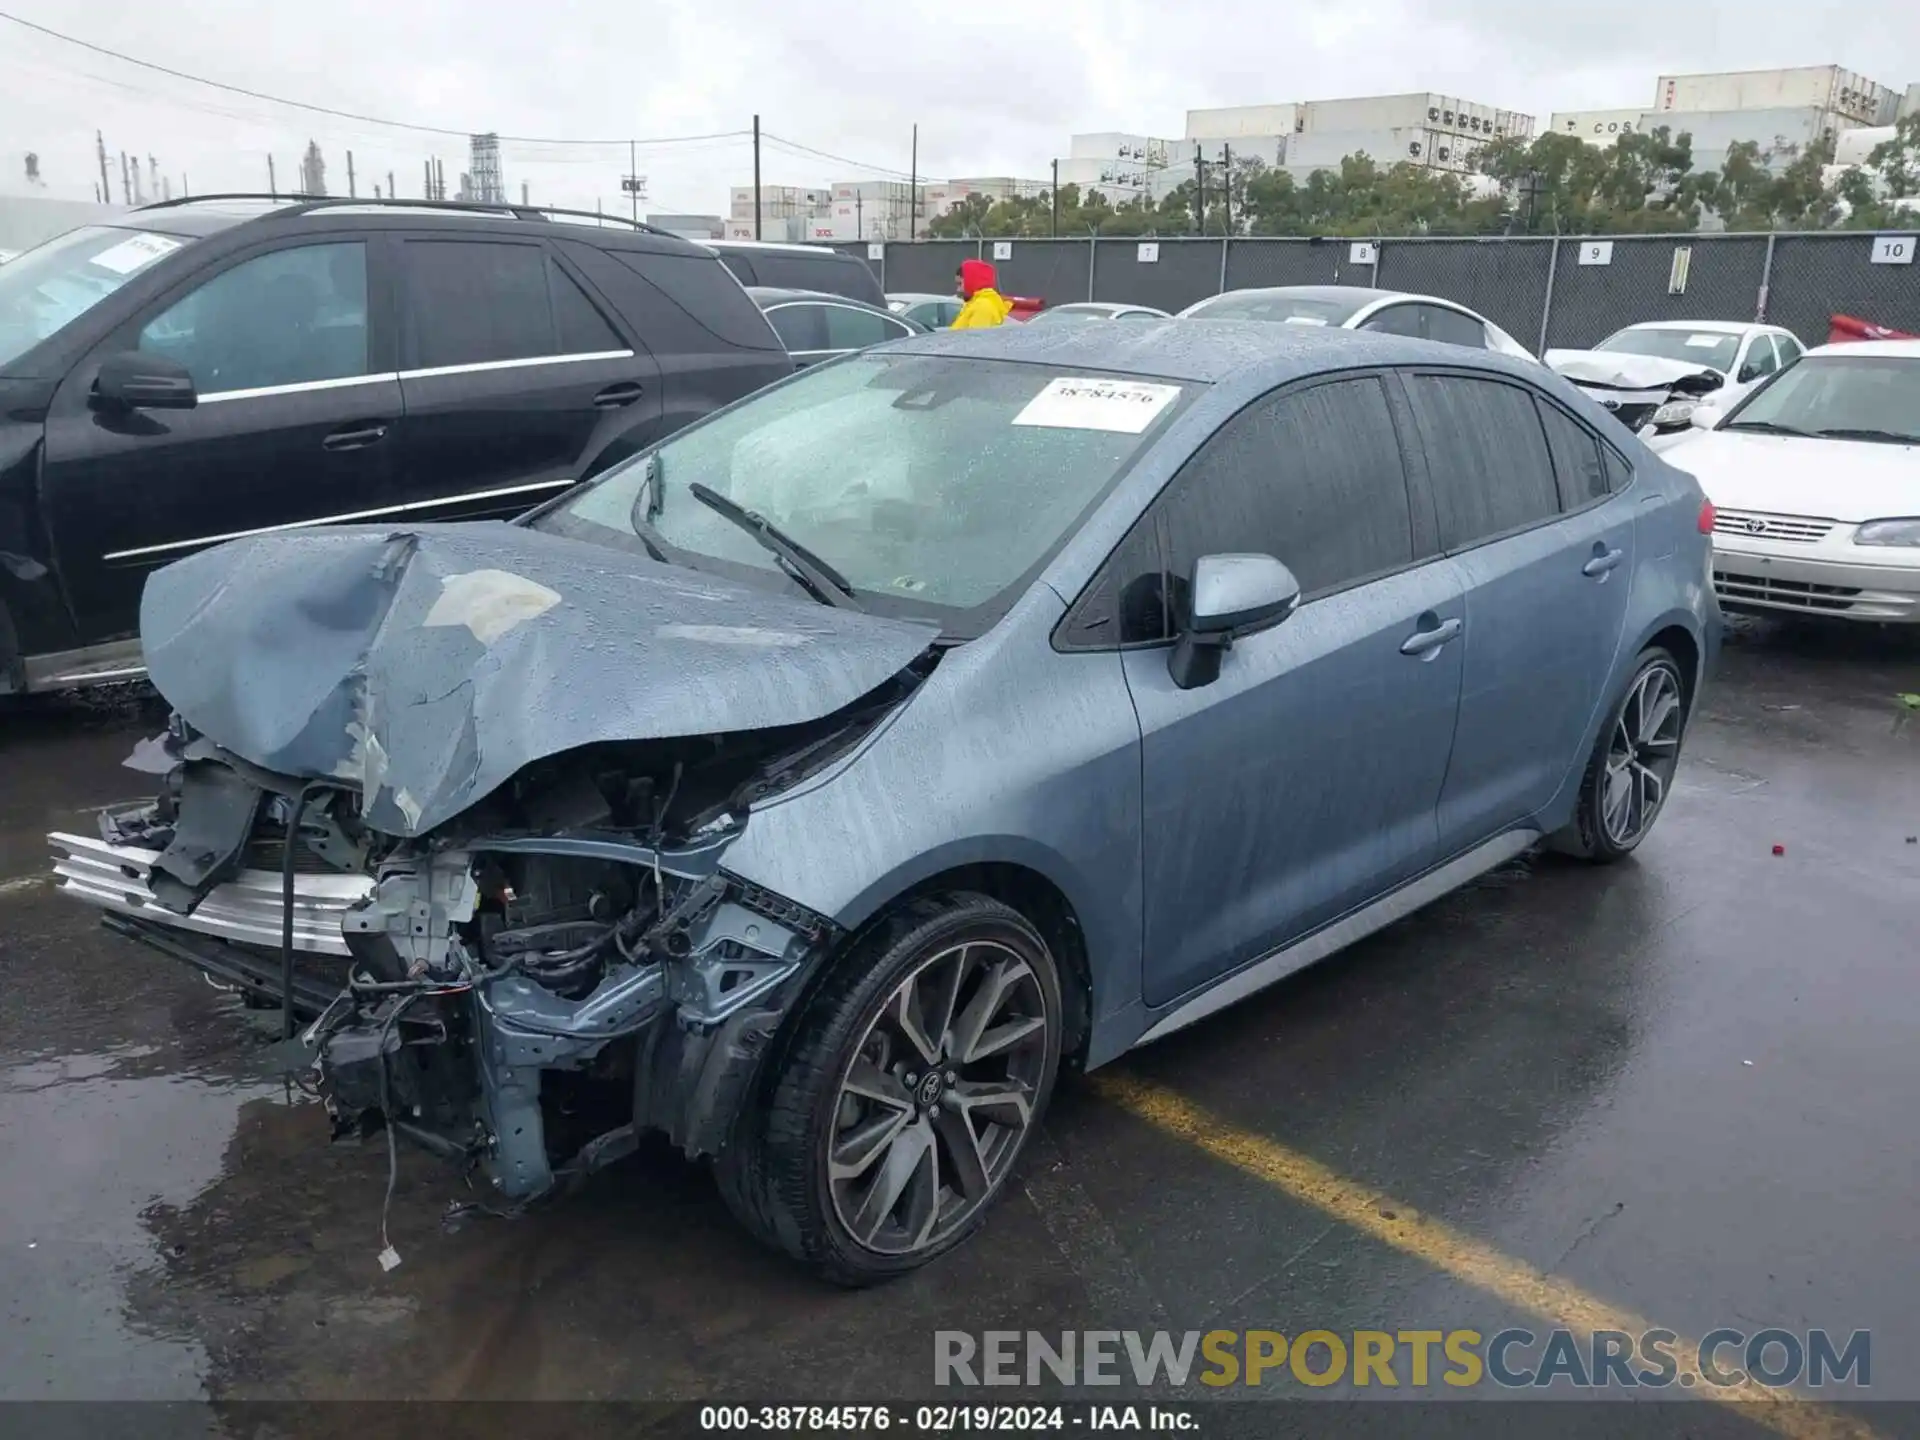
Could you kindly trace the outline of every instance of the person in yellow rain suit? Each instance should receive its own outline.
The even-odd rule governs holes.
[[[990,263],[977,259],[969,259],[961,262],[957,272],[960,292],[966,303],[951,325],[953,329],[994,327],[1005,323],[1014,305],[994,288],[997,280],[995,269]]]

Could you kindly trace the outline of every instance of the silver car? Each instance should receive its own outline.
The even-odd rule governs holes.
[[[1540,366],[1398,337],[1170,322],[929,334],[811,368],[709,417],[516,523],[328,528],[239,540],[177,562],[148,582],[141,629],[152,678],[177,714],[134,763],[164,777],[159,803],[107,813],[100,836],[53,835],[63,886],[126,934],[286,1010],[288,1064],[310,1071],[344,1134],[379,1126],[481,1174],[501,1204],[522,1205],[575,1183],[655,1130],[716,1165],[726,1202],[755,1234],[842,1284],[873,1283],[959,1246],[1007,1184],[1065,1066],[1097,1067],[1307,966],[1545,840],[1597,862],[1631,853],[1660,815],[1718,634],[1702,492]]]
[[[1232,290],[1198,301],[1179,312],[1182,318],[1257,320],[1306,327],[1325,327],[1375,332],[1430,340],[1530,359],[1532,353],[1497,325],[1464,306],[1440,297],[1343,285],[1302,285]]]

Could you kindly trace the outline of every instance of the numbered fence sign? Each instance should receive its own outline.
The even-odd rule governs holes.
[[[1012,256],[1012,241],[994,241],[992,257],[995,261],[1011,260]]]
[[[1349,248],[1349,264],[1373,266],[1376,262],[1376,250],[1373,242],[1352,242]]]
[[[881,242],[870,242],[867,247],[867,258],[871,261],[882,261],[885,257],[885,245]]]
[[[1873,238],[1871,260],[1873,264],[1913,264],[1917,236],[1909,235],[1878,235]]]
[[[1158,252],[1159,248],[1157,242],[1140,242],[1137,249],[1137,263],[1156,263],[1158,259]]]
[[[1612,263],[1613,241],[1583,241],[1579,248],[1579,264],[1585,266],[1589,265],[1606,266]]]

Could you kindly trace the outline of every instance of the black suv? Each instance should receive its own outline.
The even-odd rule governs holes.
[[[226,196],[158,204],[60,236],[0,268],[0,693],[68,687],[139,672],[138,605],[147,573],[196,549],[236,536],[316,524],[394,519],[458,520],[514,516],[720,406],[792,372],[790,359],[758,307],[711,250],[659,231],[525,207]]]

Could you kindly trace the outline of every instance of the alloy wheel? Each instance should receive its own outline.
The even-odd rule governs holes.
[[[1677,674],[1666,664],[1653,664],[1641,672],[1623,704],[1610,739],[1602,788],[1601,819],[1608,841],[1622,849],[1635,845],[1647,832],[1667,798],[1678,763],[1684,709]]]
[[[893,990],[867,1028],[842,1076],[834,1110],[826,1160],[830,1193],[837,1217],[856,1243],[880,1254],[907,1255],[936,1246],[973,1216],[1003,1182],[1032,1123],[1053,1040],[1045,993],[1028,960],[999,942],[979,941],[950,946],[919,962]]]

